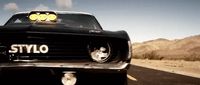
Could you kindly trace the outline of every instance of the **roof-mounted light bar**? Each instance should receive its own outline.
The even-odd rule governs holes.
[[[33,11],[29,13],[29,16],[28,16],[31,21],[50,21],[54,22],[57,21],[57,14],[55,12],[49,11]]]

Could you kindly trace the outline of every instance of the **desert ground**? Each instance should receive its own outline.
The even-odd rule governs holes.
[[[145,59],[147,60],[137,59],[132,59],[131,64],[144,67],[150,68],[158,70],[160,70],[168,72],[180,74],[189,76],[194,77],[200,78],[200,61],[191,61],[175,60],[149,60]]]
[[[200,61],[192,61],[174,60],[157,60],[139,59],[132,59],[130,68],[128,71],[128,76],[127,74],[128,80],[128,85],[200,85]]]

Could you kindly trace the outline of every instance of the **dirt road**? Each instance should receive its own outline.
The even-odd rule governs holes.
[[[182,62],[183,66],[178,66],[180,63],[181,62],[163,61],[153,61],[137,60],[133,60],[129,70],[128,71],[128,85],[200,85],[200,77],[198,73],[200,72],[198,65],[199,65],[200,65],[196,63],[200,63],[199,62],[195,62],[191,63]],[[191,65],[189,69],[187,68],[189,68],[189,66],[185,66],[184,68],[184,65]],[[193,66],[192,65],[195,64],[197,64],[197,65]],[[177,65],[173,63],[177,63],[178,65]],[[196,66],[196,68],[191,68],[194,67]],[[188,69],[187,71],[184,69]],[[167,67],[162,67],[165,66]],[[170,66],[171,65],[173,66]],[[196,74],[198,75],[195,75]]]

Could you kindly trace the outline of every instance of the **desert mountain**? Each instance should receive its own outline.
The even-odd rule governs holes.
[[[200,57],[200,35],[195,35],[197,36],[192,36],[181,39],[171,40],[169,40],[161,38],[154,40],[152,40],[140,43],[133,43],[132,45],[133,55],[140,55],[140,56],[145,54],[148,53],[153,52],[157,54],[155,55],[158,55],[168,59],[176,59],[186,57],[191,56]]]

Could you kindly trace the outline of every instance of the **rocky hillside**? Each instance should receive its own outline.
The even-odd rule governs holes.
[[[151,57],[155,57],[159,59],[177,59],[192,60],[199,59],[200,61],[200,35],[195,35],[197,36],[192,36],[181,39],[173,40],[162,39],[162,38],[154,40],[148,41],[141,43],[133,43],[133,54],[134,58],[148,58],[149,56]]]

